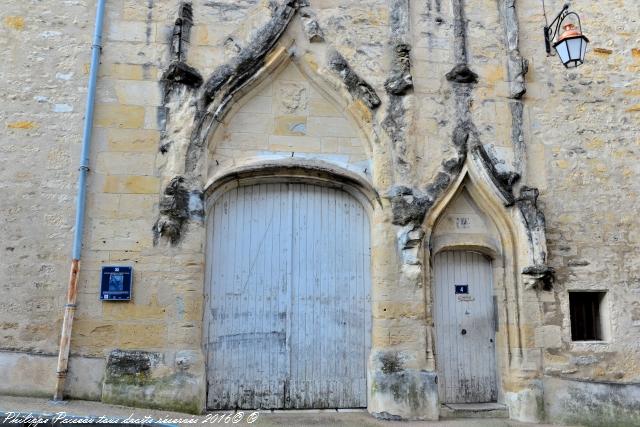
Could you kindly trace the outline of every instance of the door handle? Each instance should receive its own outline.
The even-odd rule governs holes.
[[[461,331],[461,335],[466,335],[467,331],[466,329],[462,329]]]

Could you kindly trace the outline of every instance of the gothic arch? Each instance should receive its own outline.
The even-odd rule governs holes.
[[[343,91],[322,72],[317,66],[317,57],[307,50],[303,55],[297,54],[296,42],[292,39],[282,41],[271,53],[269,62],[256,74],[254,79],[240,92],[236,94],[229,104],[212,123],[206,136],[206,150],[209,156],[215,152],[225,126],[231,123],[239,112],[242,112],[245,105],[261,93],[265,88],[278,82],[281,75],[287,71],[301,74],[307,84],[336,110],[349,124],[356,131],[356,137],[361,141],[364,154],[369,163],[373,164],[375,135],[370,121],[360,114],[361,110],[355,107],[349,94]],[[206,173],[206,181],[210,182],[225,174],[230,170],[223,168],[214,174]],[[339,169],[349,170],[349,167],[333,163],[328,155],[323,159],[321,155],[317,155],[321,163],[333,164]],[[289,163],[299,162],[302,167],[309,161],[293,155]],[[367,167],[361,175],[366,176],[368,180],[372,180],[372,168]],[[253,161],[253,165],[259,165],[261,161]],[[203,158],[208,156],[203,154]]]
[[[424,232],[425,298],[430,329],[428,356],[431,368],[435,370],[433,318],[433,296],[434,278],[432,262],[437,252],[444,250],[469,249],[483,252],[493,259],[493,279],[494,293],[497,297],[498,319],[499,330],[496,339],[496,346],[499,401],[510,405],[517,412],[521,403],[514,397],[523,390],[535,389],[531,382],[535,380],[529,376],[532,364],[540,364],[530,356],[536,352],[532,331],[538,326],[539,320],[535,313],[537,304],[526,304],[538,300],[538,295],[529,284],[539,282],[540,278],[527,275],[532,265],[538,265],[535,246],[527,220],[526,209],[521,206],[521,200],[517,198],[511,200],[497,187],[488,170],[480,160],[471,154],[465,161],[458,175],[432,207],[422,224]],[[498,239],[497,246],[478,240],[465,243],[461,240],[434,244],[434,233],[448,208],[462,193],[466,193],[476,206],[495,227]]]
[[[381,102],[373,88],[353,71],[347,61],[327,42],[310,39],[303,29],[300,5],[296,0],[286,0],[273,10],[271,20],[255,33],[251,41],[230,61],[217,67],[204,82],[198,71],[179,60],[171,64],[163,76],[165,104],[171,109],[161,147],[164,157],[160,170],[166,182],[161,202],[159,218],[154,226],[154,243],[164,237],[174,245],[181,241],[188,219],[201,220],[204,213],[202,206],[204,184],[209,178],[206,168],[208,146],[222,121],[231,116],[258,91],[262,84],[274,78],[288,66],[295,66],[315,88],[341,112],[342,117],[351,123],[364,147],[370,166],[364,169],[375,188],[380,189],[391,182],[391,170],[385,166],[390,163],[383,145],[388,144],[387,138],[379,130],[375,111]]]

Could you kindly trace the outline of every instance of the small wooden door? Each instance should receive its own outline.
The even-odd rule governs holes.
[[[366,406],[366,367],[370,345],[370,234],[368,218],[362,204],[342,190],[304,184],[255,184],[254,185],[237,188],[221,196],[214,204],[208,245],[210,286],[206,320],[208,328],[205,343],[208,355],[208,407],[212,409],[345,408]]]
[[[497,400],[496,362],[495,353],[495,323],[491,260],[481,253],[468,251],[443,251],[436,255],[434,261],[435,284],[434,291],[434,304],[436,339],[436,361],[439,375],[438,379],[440,400],[444,403],[468,403],[491,402]]]

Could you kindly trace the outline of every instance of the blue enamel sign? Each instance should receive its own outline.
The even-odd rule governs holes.
[[[101,300],[116,301],[127,301],[131,299],[132,279],[132,267],[126,266],[103,266],[102,269],[100,297]]]
[[[469,292],[469,286],[467,285],[454,285],[455,287],[455,294],[468,294]]]

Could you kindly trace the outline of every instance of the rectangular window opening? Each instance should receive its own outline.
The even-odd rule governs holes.
[[[606,316],[604,303],[606,292],[602,291],[596,292],[581,292],[574,291],[569,292],[571,331],[572,341],[601,341],[605,340],[605,332],[603,322],[603,318]]]

